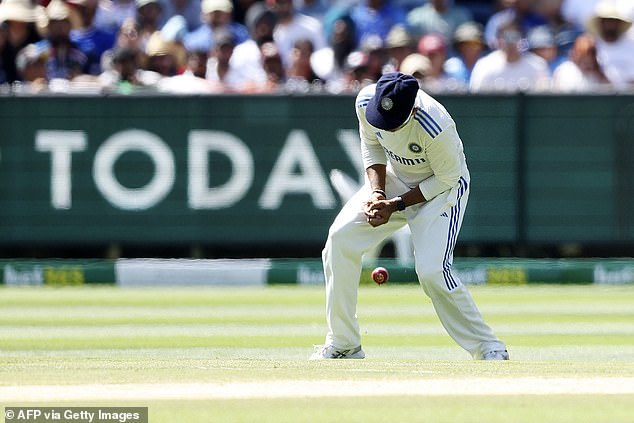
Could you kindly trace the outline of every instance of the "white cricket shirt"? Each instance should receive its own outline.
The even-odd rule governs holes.
[[[366,168],[375,164],[384,164],[399,179],[411,188],[418,185],[428,201],[440,194],[458,186],[458,182],[461,177],[468,183],[469,175],[463,150],[463,145],[452,118],[445,108],[436,100],[423,91],[419,89],[415,102],[418,111],[407,123],[404,127],[394,132],[378,129],[369,124],[366,118],[367,103],[374,94],[377,85],[373,84],[362,89],[356,99],[356,111],[358,119],[363,163]]]

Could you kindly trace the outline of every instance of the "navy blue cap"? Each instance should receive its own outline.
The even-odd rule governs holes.
[[[385,130],[391,130],[397,128],[405,122],[411,113],[419,88],[419,84],[416,78],[411,75],[398,72],[391,72],[383,75],[377,82],[374,96],[369,101],[366,111],[366,117],[368,122],[374,127]]]

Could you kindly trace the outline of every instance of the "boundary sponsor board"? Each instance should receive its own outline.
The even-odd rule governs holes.
[[[319,285],[325,282],[320,259],[135,259],[97,260],[0,260],[0,284],[30,286],[74,286],[88,284],[116,284],[123,287],[148,286],[229,286],[278,284],[305,285]],[[523,259],[501,258],[456,258],[453,267],[455,274],[467,285],[515,285],[541,283],[627,285],[634,284],[634,258],[610,259]],[[413,264],[404,264],[398,260],[385,258],[372,263],[364,263],[360,283],[373,284],[370,274],[373,268],[380,265],[386,267],[390,273],[390,283],[418,283]]]

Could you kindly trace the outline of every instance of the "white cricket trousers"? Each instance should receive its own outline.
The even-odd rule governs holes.
[[[325,344],[345,349],[361,346],[360,330],[356,312],[358,288],[362,267],[362,255],[373,248],[405,224],[410,226],[415,258],[415,266],[419,281],[425,292],[431,299],[436,312],[442,324],[450,336],[476,359],[481,359],[483,354],[492,350],[506,350],[506,345],[496,337],[491,329],[484,321],[469,292],[456,275],[452,274],[453,251],[462,222],[469,195],[469,187],[466,179],[461,177],[457,191],[443,193],[427,203],[411,206],[404,211],[393,213],[389,222],[378,227],[372,227],[363,212],[362,205],[370,195],[370,188],[367,184],[346,203],[330,227],[327,241],[322,254],[326,283],[326,317],[328,328]],[[387,172],[386,192],[389,199],[411,189]],[[448,201],[451,194],[458,200]]]

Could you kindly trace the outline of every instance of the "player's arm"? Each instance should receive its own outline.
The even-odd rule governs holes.
[[[428,201],[440,194],[453,188],[458,182],[462,174],[462,151],[461,142],[454,125],[451,125],[443,130],[426,148],[427,153],[430,165],[434,173],[432,176],[422,181],[418,186],[421,192]]]

